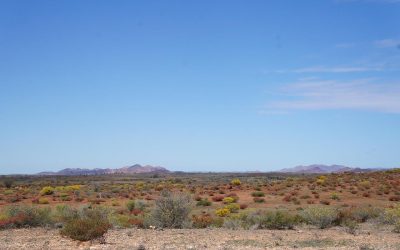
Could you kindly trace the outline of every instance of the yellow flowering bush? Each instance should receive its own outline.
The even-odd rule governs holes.
[[[239,211],[240,207],[240,205],[235,203],[231,203],[231,204],[226,205],[224,208],[228,209],[230,212],[231,213],[237,213],[235,212]]]
[[[49,186],[46,186],[45,188],[44,186],[40,192],[40,195],[50,195],[54,193],[54,188]]]
[[[233,179],[231,182],[232,185],[236,186],[240,186],[241,185],[241,181],[240,180],[236,178],[237,179]]]
[[[222,209],[217,209],[215,212],[217,216],[221,217],[225,217],[229,215],[230,214],[230,210],[226,208],[220,208]]]
[[[223,199],[223,203],[228,204],[236,202],[235,201],[235,199],[231,197],[226,197]]]

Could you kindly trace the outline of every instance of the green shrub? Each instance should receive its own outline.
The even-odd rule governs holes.
[[[400,220],[396,222],[395,222],[393,231],[397,233],[400,233]]]
[[[261,191],[254,191],[256,192],[252,192],[251,195],[254,197],[264,197],[265,195],[265,193]]]
[[[383,214],[381,220],[382,218],[382,222],[385,223],[390,224],[394,226],[394,232],[399,233],[400,233],[400,204],[397,204],[395,207],[386,209]]]
[[[229,217],[225,219],[222,225],[223,228],[225,228],[233,230],[237,230],[242,228],[242,222],[239,218],[235,217]]]
[[[240,207],[240,205],[235,203],[232,203],[227,205],[224,207],[230,211],[230,213],[235,213],[239,211]]]
[[[346,230],[346,232],[347,232],[354,235],[356,234],[357,229],[359,229],[359,223],[358,225],[357,221],[348,219],[342,222],[342,226],[344,226]]]
[[[192,205],[191,196],[184,194],[173,194],[167,191],[163,191],[160,196],[155,202],[155,206],[150,215],[148,223],[161,228],[183,228],[187,226],[190,221],[189,218],[189,214],[192,209]]]
[[[66,221],[63,227],[60,232],[62,235],[67,236],[75,240],[83,241],[87,241],[102,237],[108,230],[111,226],[108,220],[107,215],[103,210],[97,208],[95,209],[84,208],[80,210],[74,210],[70,217]]]
[[[332,193],[331,195],[331,199],[334,200],[340,200],[340,198],[338,194],[336,193]]]
[[[351,210],[351,215],[353,219],[359,222],[365,222],[370,219],[377,218],[382,212],[382,210],[378,208],[370,206],[360,206],[362,207],[358,207]]]
[[[215,217],[217,218],[213,218],[213,220],[211,226],[218,228],[222,227],[224,222],[224,218],[222,217]]]
[[[285,210],[278,210],[276,211],[267,211],[265,214],[261,215],[260,222],[260,228],[275,229],[293,229],[294,225],[298,222],[298,218],[287,211]]]
[[[328,207],[309,207],[301,211],[300,215],[305,222],[312,225],[316,226],[322,229],[332,226],[332,225],[338,218],[338,213],[337,209],[332,208]]]
[[[71,197],[67,195],[68,196],[61,196],[61,200],[64,201],[70,201],[73,199]]]
[[[126,206],[128,210],[128,211],[132,212],[135,208],[135,201],[133,200],[129,200],[126,204]]]
[[[41,208],[30,206],[26,206],[20,205],[22,206],[12,206],[5,208],[3,212],[5,219],[9,220],[9,227],[35,227],[42,226],[51,225],[53,222],[50,216],[51,212],[50,208]]]
[[[260,197],[255,197],[253,198],[254,202],[259,203],[264,203],[265,201],[265,199]]]
[[[109,219],[112,225],[117,228],[127,228],[132,226],[131,221],[130,223],[131,218],[127,215],[122,214],[118,214],[112,213],[114,214],[109,215]]]
[[[258,211],[253,211],[251,212],[244,212],[240,213],[236,216],[238,219],[239,217],[242,222],[242,228],[247,229],[258,229],[260,228],[261,220],[261,213]]]
[[[74,216],[75,212],[76,211],[69,206],[64,204],[58,204],[52,212],[52,217],[55,222],[59,223],[63,223],[69,219],[70,218]]]
[[[196,204],[198,206],[211,206],[212,202],[210,201],[206,198],[206,199],[199,200]]]
[[[135,203],[135,209],[137,209],[141,211],[144,211],[147,205],[145,201],[141,200],[136,200]]]

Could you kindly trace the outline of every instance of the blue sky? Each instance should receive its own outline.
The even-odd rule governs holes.
[[[45,170],[57,170],[68,167],[92,168],[119,167],[140,163],[164,166],[172,170],[195,171],[242,171],[255,170],[268,171],[282,168],[316,163],[345,165],[359,167],[394,167],[400,164],[400,1],[394,0],[238,1],[10,1],[0,1],[0,173],[33,173]]]

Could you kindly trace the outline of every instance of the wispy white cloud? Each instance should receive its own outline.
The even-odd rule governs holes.
[[[372,3],[384,3],[391,4],[400,3],[400,0],[334,0],[334,2],[341,3],[357,2]]]
[[[378,40],[374,42],[374,45],[379,48],[384,48],[395,47],[399,47],[400,49],[400,39],[381,39],[383,40]]]
[[[326,80],[319,80],[301,81],[290,84],[283,88],[280,93],[281,100],[268,102],[263,111],[265,113],[277,113],[292,112],[298,110],[360,110],[391,113],[400,113],[400,83],[395,84],[391,83],[383,83],[373,79],[360,79],[348,81]]]
[[[374,71],[378,71],[382,70],[381,68],[377,67],[352,67],[348,66],[340,67],[332,67],[318,66],[314,66],[316,67],[301,68],[293,70],[292,71],[292,72],[297,73],[342,73],[361,72]]]
[[[348,49],[349,48],[354,48],[356,45],[356,43],[338,43],[340,44],[336,44],[335,47],[338,48]]]
[[[381,71],[385,69],[379,66],[335,66],[331,67],[323,66],[312,66],[314,67],[309,67],[293,69],[288,69],[269,71],[263,71],[266,73],[282,73],[280,74],[287,73],[347,73],[362,72]]]

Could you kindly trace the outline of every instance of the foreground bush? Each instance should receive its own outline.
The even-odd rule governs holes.
[[[107,213],[100,209],[95,209],[86,208],[79,210],[74,210],[68,219],[66,217],[66,222],[60,232],[62,235],[67,236],[75,240],[83,241],[87,241],[102,237],[108,230],[111,226],[107,218]]]
[[[63,204],[58,204],[52,211],[52,215],[51,215],[54,222],[62,224],[66,222],[66,221],[74,216],[76,212],[76,210],[67,205]]]
[[[0,217],[0,228],[27,227],[33,227],[46,226],[52,224],[53,222],[50,216],[50,208],[41,208],[30,206],[24,206],[13,206],[7,207],[2,211],[2,215]]]
[[[382,213],[382,209],[377,208],[370,206],[360,206],[362,207],[353,208],[351,211],[351,215],[353,219],[357,221],[362,223],[365,222],[370,219],[376,218]]]
[[[338,210],[330,207],[308,207],[300,213],[300,215],[305,222],[312,225],[316,226],[322,229],[332,226],[332,225],[338,218]]]
[[[262,215],[261,216],[260,224],[260,228],[273,229],[280,229],[278,230],[287,229],[293,229],[294,227],[298,222],[298,217],[295,216],[289,213],[288,211],[284,210],[279,210],[275,211],[269,211]]]
[[[400,233],[400,204],[399,204],[395,206],[396,207],[386,209],[383,214],[381,219],[383,223],[389,224],[394,226],[394,232],[399,233]]]
[[[206,213],[207,214],[193,215],[192,217],[193,227],[196,228],[206,228],[210,226],[213,222],[214,220],[211,215]]]
[[[155,206],[150,215],[148,219],[147,224],[158,227],[163,228],[182,228],[187,227],[190,222],[189,214],[192,209],[192,204],[191,197],[186,194],[173,194],[170,192],[165,191],[161,193],[161,196],[155,202]]]
[[[229,229],[234,230],[242,229],[243,227],[243,221],[239,218],[241,217],[227,217],[223,222],[222,227],[225,228]]]

